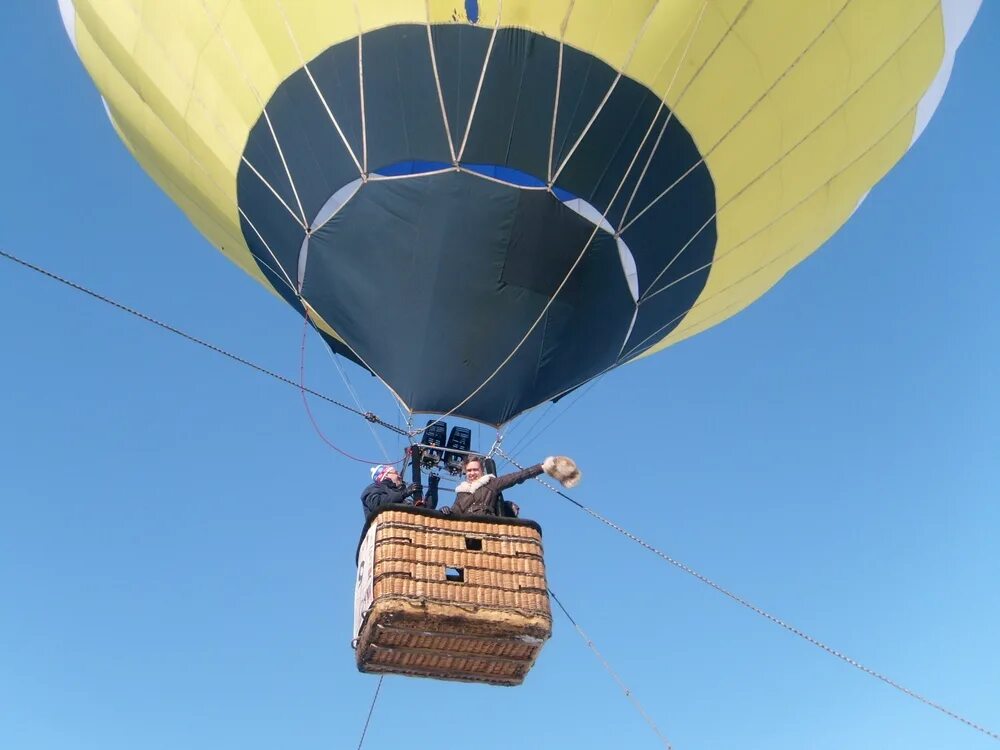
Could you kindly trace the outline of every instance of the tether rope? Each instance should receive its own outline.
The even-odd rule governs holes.
[[[906,695],[995,740],[1000,741],[1000,735],[960,715],[908,688],[811,636],[776,616],[771,614],[740,596],[730,591],[682,562],[671,557],[644,540],[571,497],[547,482],[536,477],[536,481],[596,519],[667,562],[746,608],[840,660],[899,691]],[[519,469],[524,469],[518,462],[498,448],[497,453]]]
[[[4,258],[111,306],[170,332],[265,375],[348,411],[402,436],[408,436],[407,431],[383,420],[371,412],[363,412],[324,394],[314,390],[237,355],[123,304],[5,251],[0,248],[0,257]]]
[[[548,587],[548,592],[559,608],[574,627],[589,649],[593,652],[604,668],[620,688],[628,700],[634,705],[638,712],[659,738],[666,750],[673,750],[672,745],[645,710],[632,691],[624,682],[597,648],[592,640],[569,613],[553,591]]]
[[[359,750],[362,748],[370,722],[380,691],[384,677],[382,674],[379,678],[376,688],[369,710],[363,729],[357,748]]]

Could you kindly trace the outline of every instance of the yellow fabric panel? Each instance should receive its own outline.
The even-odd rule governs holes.
[[[513,3],[508,0],[502,4],[502,25],[532,29],[551,38],[561,38],[561,29],[573,0],[550,0],[532,3],[519,2]],[[480,26],[492,27],[495,23],[499,0],[489,0],[489,2],[480,2]]]
[[[102,82],[102,92],[109,104],[115,127],[125,144],[148,173],[182,208],[199,230],[216,246],[222,248],[244,270],[266,286],[266,281],[246,249],[241,234],[235,230],[229,214],[233,211],[233,196],[227,195],[214,183],[202,180],[200,186],[190,175],[206,166],[197,162],[119,72],[119,68],[104,55],[103,50],[114,48],[106,42],[101,47],[91,34],[89,26],[80,18],[77,24],[77,45],[92,75]],[[216,170],[219,163],[212,158]],[[230,247],[236,249],[237,253],[229,252]]]
[[[898,159],[900,144],[907,143],[912,131],[914,110],[910,110],[876,146],[865,153],[864,160],[857,161],[809,196],[774,223],[743,243],[729,255],[721,257],[714,267],[720,277],[728,280],[727,286],[719,283],[711,296],[704,295],[665,343],[658,346],[657,350],[695,335],[731,316],[765,293],[792,267],[803,260],[815,250],[815,241],[810,233],[825,237],[836,231],[851,214],[850,199],[875,173],[879,178],[889,171]],[[740,262],[740,253],[759,259],[751,266]],[[817,227],[815,223],[817,215],[822,215],[827,223]],[[839,207],[839,211],[832,211],[831,206]]]
[[[916,104],[938,70],[944,49],[939,3],[913,0],[853,1],[834,21],[830,30],[816,38],[798,64],[774,85],[764,76],[756,88],[756,98],[769,89],[766,99],[738,120],[739,124],[716,148],[708,148],[707,162],[716,185],[718,202],[716,258],[724,259],[715,264],[691,318],[648,353],[659,350],[741,310],[771,287],[775,281],[832,235],[851,214],[862,197],[905,152],[911,143]],[[681,119],[700,139],[699,117],[709,123],[715,115],[692,111],[686,98],[677,105]],[[780,231],[772,230],[746,243],[747,238],[773,223]],[[725,44],[715,54],[727,54]],[[692,92],[706,84],[693,84]],[[753,19],[749,10],[743,20]]]
[[[598,56],[616,70],[622,70],[628,63],[635,48],[643,43],[643,39],[650,39],[647,35],[640,36],[647,19],[658,4],[657,0],[634,0],[630,2],[577,2],[572,9],[563,38],[566,44],[586,51],[598,51]]]
[[[228,48],[226,35],[217,35],[213,27],[225,8],[225,2],[208,3],[193,13],[180,13],[175,6],[149,0],[136,6],[126,2],[102,5],[99,14],[90,2],[78,2],[77,46],[79,53],[113,112],[114,123],[125,144],[159,186],[164,189],[208,240],[272,293],[277,293],[260,271],[242,237],[236,202],[236,175],[249,129],[261,114],[260,100],[243,77],[242,56]],[[341,338],[315,314],[314,320],[327,334]],[[246,19],[236,14],[236,27]]]
[[[141,66],[131,63],[130,50],[138,47],[143,31],[143,18],[140,11],[126,3],[116,3],[121,12],[113,15],[104,10],[99,14],[94,11],[91,3],[78,1],[77,46],[81,57],[113,113],[115,125],[139,162],[176,203],[184,205],[185,212],[212,243],[258,281],[270,288],[243,242],[235,206],[235,171],[219,160],[225,153],[215,141],[207,142],[199,138],[183,115],[185,104],[177,104],[178,86],[170,86],[170,76],[162,75],[154,79]],[[153,47],[146,45],[145,54],[151,56]]]

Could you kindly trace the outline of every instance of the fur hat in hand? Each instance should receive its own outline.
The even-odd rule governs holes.
[[[551,476],[562,484],[565,488],[571,488],[577,485],[581,478],[581,474],[575,462],[568,457],[562,456],[551,456],[546,458],[542,464],[543,471]]]

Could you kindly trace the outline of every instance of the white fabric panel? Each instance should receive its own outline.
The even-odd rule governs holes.
[[[72,0],[58,0],[59,9],[62,20],[69,38],[75,49],[77,49],[76,35],[75,31],[76,21],[76,15]]]
[[[937,75],[918,105],[915,127],[911,143],[916,141],[925,129],[942,98],[953,68],[956,51],[966,35],[981,5],[981,0],[941,0],[941,7],[945,38],[945,49],[942,63]]]
[[[362,185],[362,180],[358,178],[336,190],[320,210],[310,226],[310,231],[305,236],[301,245],[298,261],[297,280],[300,290],[303,285],[308,257],[309,241],[312,232],[316,231],[332,219],[341,208],[355,195]]]
[[[616,240],[623,272],[633,299],[637,303],[639,294],[638,287],[637,268],[632,254],[627,245],[619,236]],[[582,199],[576,198],[563,203],[568,207],[582,217],[614,236],[616,230],[597,209]]]

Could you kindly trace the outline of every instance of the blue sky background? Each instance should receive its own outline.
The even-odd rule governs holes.
[[[1000,256],[997,239],[1000,6],[986,1],[962,49],[942,106],[919,142],[832,241],[747,311],[706,334],[605,378],[537,438],[521,441],[534,419],[510,432],[506,445],[531,462],[556,451],[576,457],[586,475],[574,496],[721,584],[896,681],[1000,732],[1000,549],[998,543]],[[355,748],[378,678],[356,673],[350,648],[355,549],[367,468],[336,455],[317,436],[294,390],[5,261],[0,283],[0,748],[29,749]],[[551,586],[677,748],[988,748],[995,742],[824,654],[629,542],[546,490],[531,485],[513,498],[543,525]],[[63,31],[55,1],[0,3],[0,77],[3,95],[0,247],[289,376],[297,378],[302,321],[209,247],[125,152]],[[387,677],[364,747],[658,747],[657,739],[558,611],[554,635],[524,686],[513,690]],[[378,458],[381,454],[364,421],[314,400],[312,408],[325,433],[339,446]],[[307,353],[307,384],[341,400],[351,399],[331,360],[312,337]],[[345,366],[365,406],[391,419],[397,411],[371,377]]]

